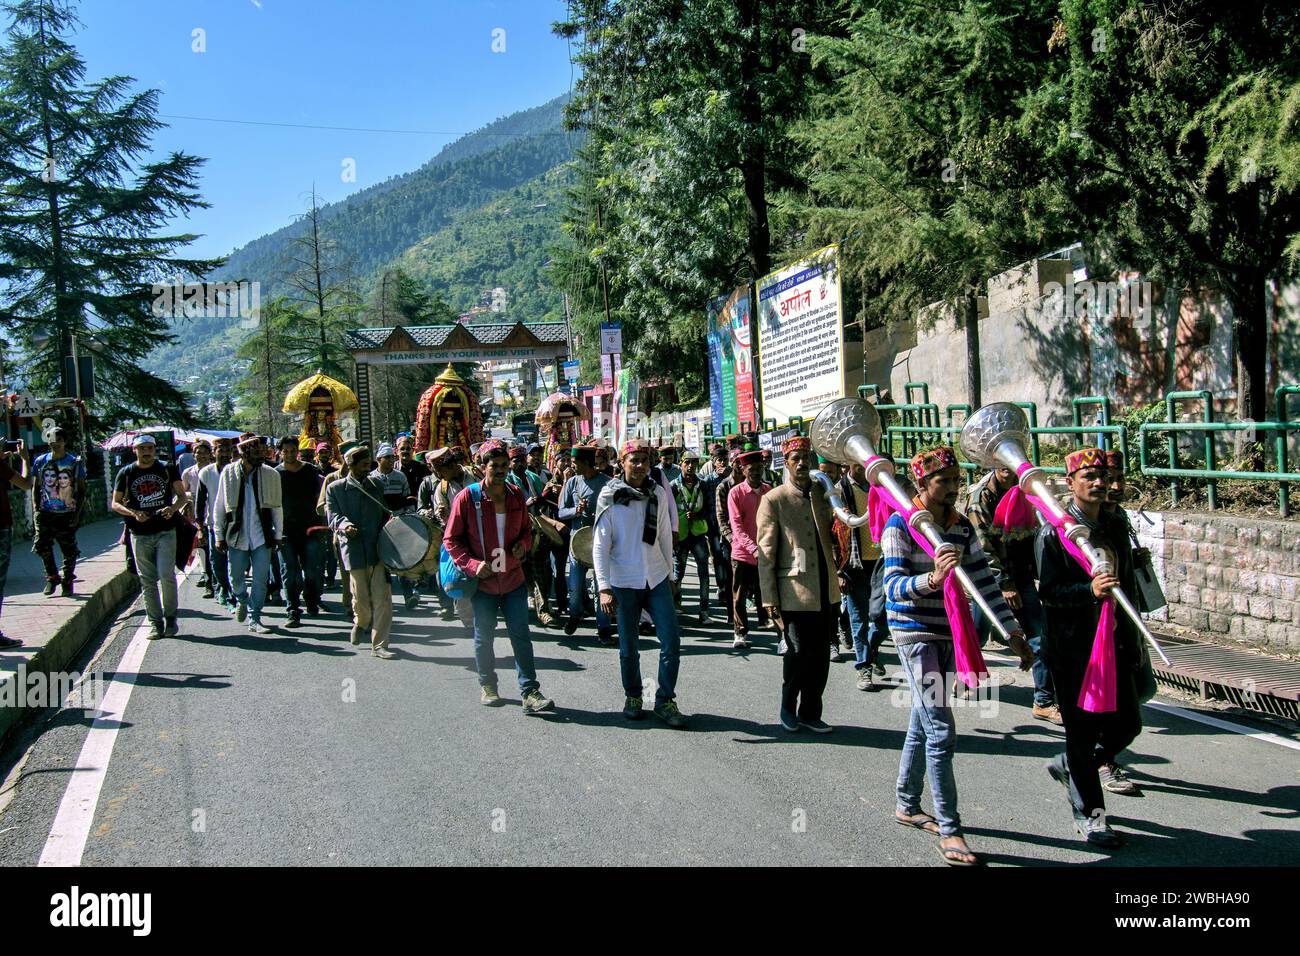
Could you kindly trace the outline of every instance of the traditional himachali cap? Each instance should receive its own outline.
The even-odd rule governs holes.
[[[621,456],[627,456],[637,452],[647,452],[651,449],[648,443],[644,438],[632,438],[624,442],[621,449]]]
[[[508,452],[508,457],[511,459],[526,458],[527,451],[523,445],[513,445]]]
[[[246,433],[241,435],[237,442],[237,447],[241,449],[253,445],[261,445],[261,437],[251,433]]]
[[[681,455],[681,460],[683,463],[689,460],[700,461],[700,455],[691,449],[685,449]]]
[[[1104,468],[1108,467],[1107,452],[1099,448],[1091,447],[1078,450],[1066,456],[1065,468],[1067,476],[1083,468],[1094,467]]]
[[[498,439],[489,439],[477,445],[477,457],[480,462],[484,462],[493,455],[498,454],[505,454],[505,443]]]
[[[345,452],[345,459],[350,465],[362,452],[369,456],[369,448],[362,444],[355,444]]]
[[[762,461],[762,454],[759,450],[741,451],[734,460],[744,468],[753,463]]]
[[[911,459],[910,466],[913,476],[918,482],[931,475],[950,467],[956,467],[958,463],[954,451],[950,448],[945,446],[920,452]]]
[[[323,441],[316,444],[314,450],[318,453],[322,451],[329,451],[331,446],[328,442]]]
[[[788,455],[793,451],[799,450],[808,453],[811,449],[811,442],[809,438],[801,435],[794,435],[786,439],[782,446],[782,451],[783,457]]]
[[[543,451],[543,446],[539,443],[535,442],[527,445],[526,453],[530,454],[535,451]]]
[[[452,459],[452,453],[450,448],[445,446],[422,453],[424,457],[424,462],[431,466],[450,463]]]

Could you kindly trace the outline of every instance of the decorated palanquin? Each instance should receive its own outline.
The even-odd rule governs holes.
[[[337,449],[343,442],[338,426],[338,419],[341,414],[359,410],[358,398],[348,386],[319,372],[294,386],[287,394],[283,408],[283,412],[303,415],[302,429],[299,436],[299,448],[304,449],[313,448],[321,441],[329,442]]]
[[[556,459],[559,449],[563,446],[573,447],[581,441],[581,421],[590,421],[591,413],[584,403],[573,396],[562,392],[556,392],[543,399],[539,404],[534,416],[538,427],[539,439],[544,442],[546,467],[552,472],[556,472]]]
[[[417,405],[415,443],[415,451],[421,451],[445,447],[459,447],[467,453],[470,445],[485,440],[481,410],[478,399],[449,364],[435,379],[434,384],[423,393]]]

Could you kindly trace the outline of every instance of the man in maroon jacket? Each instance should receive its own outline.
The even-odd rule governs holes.
[[[497,628],[498,613],[502,614],[511,643],[525,715],[554,713],[554,703],[541,694],[536,672],[528,619],[527,590],[521,560],[527,557],[531,544],[531,525],[523,492],[506,484],[508,458],[504,443],[494,439],[483,443],[478,456],[485,476],[482,482],[465,488],[454,498],[443,541],[454,564],[478,583],[473,595],[475,660],[481,687],[481,703],[491,706],[499,703],[493,646]]]

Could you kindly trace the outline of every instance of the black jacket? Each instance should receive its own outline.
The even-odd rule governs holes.
[[[1044,524],[1034,542],[1039,581],[1038,589],[1044,610],[1046,627],[1040,656],[1051,666],[1071,665],[1086,666],[1091,653],[1102,603],[1092,593],[1090,575],[1066,552],[1054,526]],[[1131,542],[1122,523],[1103,513],[1095,526],[1072,504],[1066,509],[1072,518],[1090,529],[1090,539],[1095,546],[1106,548],[1116,556],[1116,573],[1126,594],[1131,597],[1136,594]],[[1138,667],[1140,661],[1139,635],[1123,611],[1116,606],[1116,657],[1118,666]]]

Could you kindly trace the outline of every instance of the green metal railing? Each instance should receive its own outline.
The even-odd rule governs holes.
[[[1300,433],[1300,421],[1289,420],[1288,397],[1300,394],[1300,386],[1281,386],[1274,391],[1277,420],[1261,422],[1249,421],[1225,422],[1215,421],[1211,394],[1205,390],[1169,393],[1166,397],[1167,420],[1163,422],[1148,422],[1141,425],[1139,431],[1140,466],[1143,474],[1170,478],[1171,501],[1176,504],[1182,491],[1180,479],[1194,478],[1206,480],[1208,505],[1211,510],[1218,509],[1217,481],[1223,479],[1279,482],[1278,499],[1280,515],[1289,518],[1289,483],[1300,481],[1300,473],[1287,472],[1289,432]],[[1250,442],[1259,431],[1274,432],[1277,471],[1244,471],[1218,469],[1215,440],[1221,433],[1246,432]],[[1184,466],[1179,459],[1178,437],[1183,433],[1202,434],[1204,464],[1198,467]],[[1168,435],[1169,463],[1167,467],[1153,465],[1150,460],[1149,435]],[[1202,401],[1201,421],[1177,421],[1177,403],[1194,400]]]

